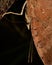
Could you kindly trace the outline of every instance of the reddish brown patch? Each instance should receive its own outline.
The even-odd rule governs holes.
[[[52,0],[27,0],[27,14],[31,19],[31,29],[32,35],[34,42],[34,43],[36,47],[40,57],[41,57],[42,60],[45,65],[52,65],[51,62],[52,64]],[[30,12],[31,12],[31,13],[30,14]]]

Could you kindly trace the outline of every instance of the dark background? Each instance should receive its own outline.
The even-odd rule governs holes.
[[[22,16],[10,15],[10,14],[3,17],[1,21],[0,19],[0,65],[5,65],[3,64],[8,65],[17,65],[21,64],[26,65],[28,64],[33,65],[43,65],[43,64],[38,54],[34,45],[33,46],[33,62],[31,63],[26,62],[28,61],[28,58],[29,46],[31,42],[33,44],[34,43],[31,35],[31,31],[27,29],[26,23],[27,24],[25,20],[25,10],[24,8],[24,12]],[[25,1],[26,0],[16,0],[9,10],[7,11],[11,11],[15,12],[20,13],[21,11],[22,6]]]

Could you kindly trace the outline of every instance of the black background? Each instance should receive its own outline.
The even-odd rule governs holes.
[[[2,65],[6,64],[4,65],[17,65],[21,64],[26,65],[28,64],[33,65],[43,65],[43,64],[40,58],[39,57],[39,56],[34,45],[33,46],[34,53],[33,54],[33,62],[31,63],[26,62],[28,61],[28,57],[29,47],[31,40],[32,36],[31,35],[31,31],[27,29],[26,23],[27,24],[25,20],[25,10],[24,8],[24,12],[22,16],[10,15],[10,14],[3,17],[1,21],[0,22],[0,65],[4,64]],[[7,11],[11,11],[15,12],[20,13],[21,11],[22,6],[25,1],[26,0],[16,0],[9,10]],[[32,45],[33,43],[33,38],[32,40]]]

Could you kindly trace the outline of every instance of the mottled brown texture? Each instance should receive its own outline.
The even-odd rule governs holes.
[[[42,60],[44,64],[45,65],[52,65],[52,0],[27,0],[27,8],[26,13],[29,19],[30,19],[31,29],[32,35],[34,42],[35,45],[39,55]]]
[[[0,0],[0,20],[2,18],[2,14],[4,14],[11,6],[14,2],[16,0]]]

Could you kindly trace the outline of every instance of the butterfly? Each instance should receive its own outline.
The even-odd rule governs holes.
[[[23,5],[20,13],[10,12],[8,12],[8,10],[12,5],[12,3],[13,5],[16,0],[0,0],[0,20],[6,15],[10,14],[22,16],[26,5],[27,3],[27,1],[25,1]],[[25,15],[26,20],[28,20],[27,25],[28,30],[30,26],[29,23],[30,22],[26,14]],[[29,58],[30,58],[31,50],[30,51],[32,44],[30,44],[29,52],[28,56],[28,63],[30,59]],[[31,60],[32,60],[32,59],[31,58]]]
[[[18,15],[22,16],[20,15],[23,15],[23,12],[26,5],[27,5],[25,15],[26,20],[28,24],[27,25],[28,29],[32,30],[31,31],[32,36],[34,41],[34,45],[35,45],[39,55],[45,65],[52,65],[52,49],[51,51],[52,47],[52,40],[51,42],[52,38],[52,0],[44,0],[46,1],[40,0],[27,0],[25,1],[23,7],[22,5],[22,9],[20,13],[11,12],[7,12],[7,11],[11,6],[14,2],[15,0],[5,0],[6,1],[4,2],[4,0],[1,0],[0,0],[1,2],[0,3],[0,19],[6,15],[9,14]],[[11,1],[11,5],[10,3],[9,8],[7,2],[9,3]],[[4,4],[2,5],[2,3],[4,3],[2,2],[6,3]],[[31,60],[32,62],[32,57],[30,58]],[[28,59],[30,56],[29,54]],[[1,4],[2,6],[1,8]],[[30,46],[32,46],[31,44]],[[7,6],[4,6],[5,5]]]

